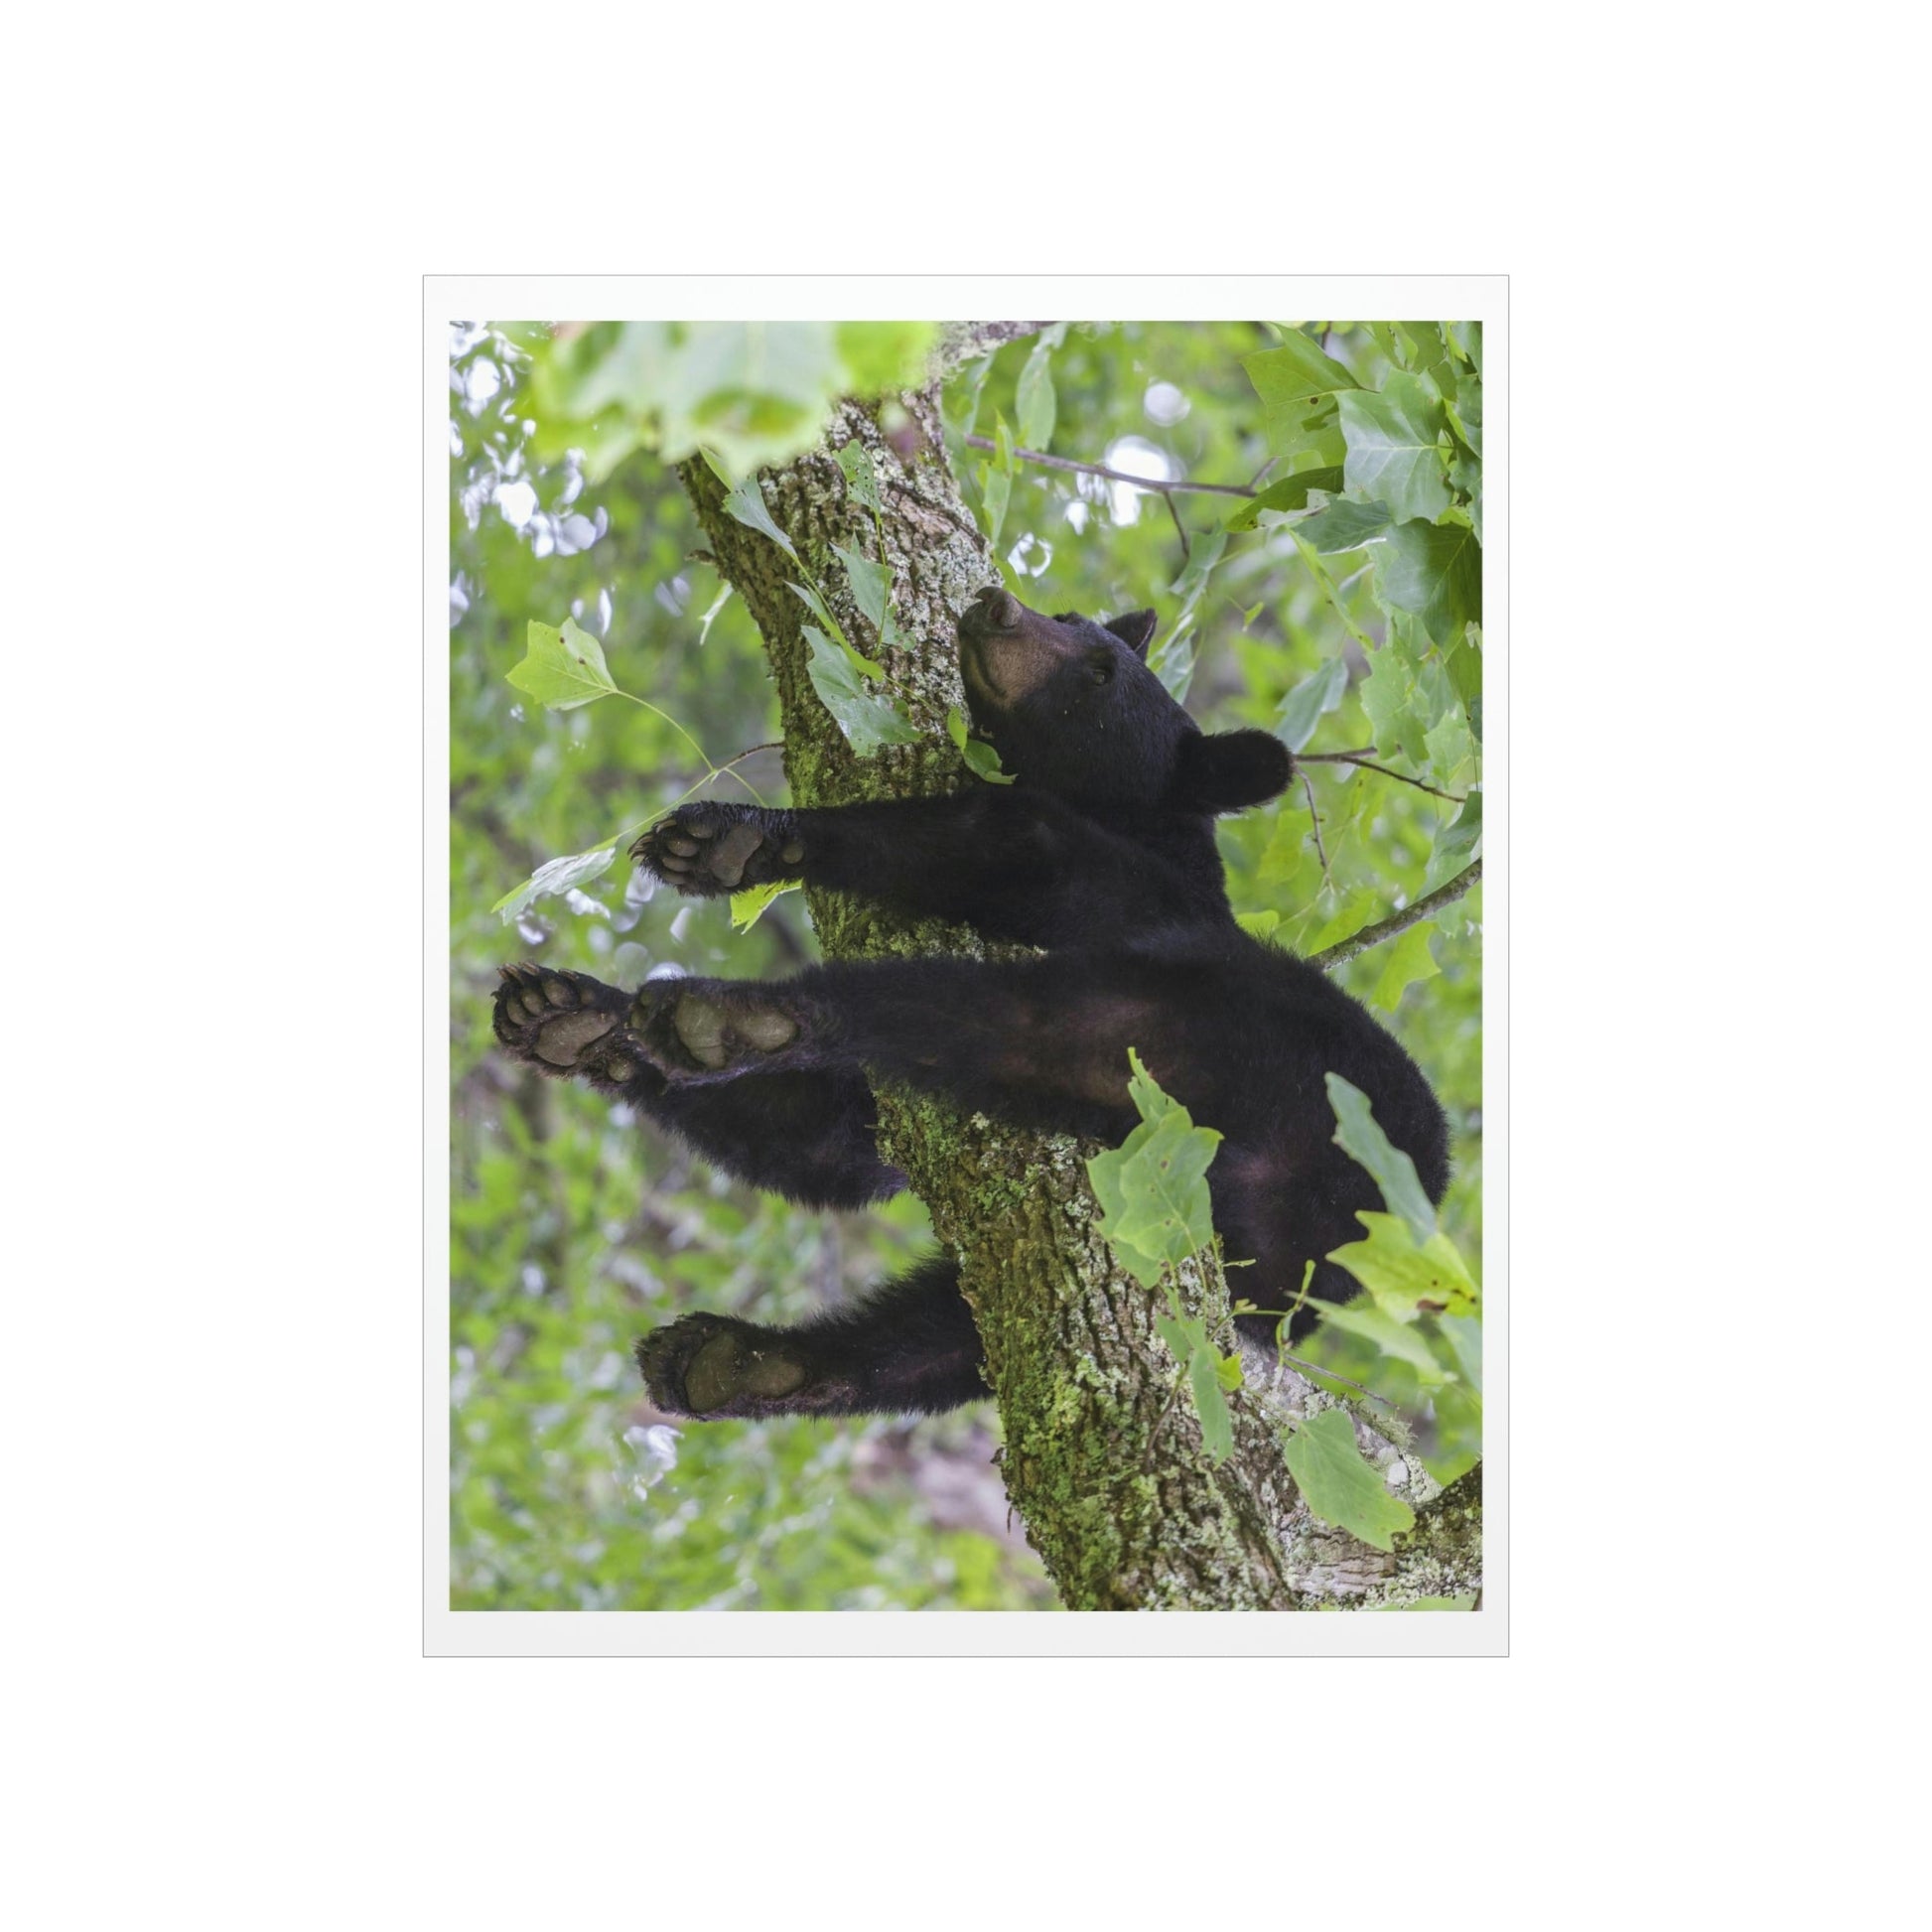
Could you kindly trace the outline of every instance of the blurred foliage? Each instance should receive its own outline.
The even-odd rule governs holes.
[[[600,482],[638,448],[653,450],[668,464],[705,449],[732,481],[799,454],[818,438],[832,402],[842,395],[874,397],[920,382],[935,332],[931,324],[893,322],[698,322],[627,321],[543,328],[509,326],[537,350],[530,371],[529,397],[535,454],[544,459],[578,447],[593,479]]]
[[[991,1404],[923,1423],[798,1421],[670,1428],[645,1403],[626,1352],[636,1334],[691,1308],[792,1320],[902,1266],[930,1234],[909,1198],[865,1216],[807,1214],[742,1187],[593,1094],[510,1067],[492,1051],[487,1013],[498,960],[531,955],[633,986],[651,972],[782,973],[816,955],[799,894],[779,897],[749,931],[733,931],[727,904],[655,897],[610,849],[692,790],[783,800],[774,704],[757,631],[710,567],[669,460],[693,437],[762,463],[856,367],[884,387],[928,339],[909,327],[863,340],[837,325],[763,325],[768,393],[726,358],[667,371],[626,324],[563,327],[456,325],[452,341],[453,1606],[463,1608],[1044,1608],[1052,1599],[1036,1563],[1006,1527]],[[1312,952],[1449,880],[1480,852],[1480,339],[1460,324],[1065,325],[956,371],[945,397],[951,454],[1019,595],[1045,610],[1160,610],[1156,665],[1204,726],[1274,728],[1306,756],[1363,754],[1453,798],[1348,762],[1309,762],[1286,797],[1221,826],[1232,901],[1250,930]],[[1439,1222],[1461,1255],[1480,1254],[1480,888],[1428,920],[1336,969],[1337,980],[1380,1012],[1437,1084],[1454,1130],[1455,1173]],[[1479,1453],[1479,1333],[1474,1316],[1441,1317],[1463,1373],[1449,1382],[1376,1336],[1324,1321],[1302,1353],[1397,1404],[1438,1476],[1459,1474]],[[537,623],[559,632],[596,638],[620,700],[548,710],[509,682]],[[1147,488],[1024,461],[1028,449],[1147,477]],[[1260,487],[1260,498],[1159,491],[1180,478]],[[659,340],[683,353],[698,325]]]

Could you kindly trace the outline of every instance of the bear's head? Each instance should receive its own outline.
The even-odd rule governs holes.
[[[1204,815],[1237,810],[1277,795],[1293,773],[1290,753],[1278,738],[1255,729],[1203,735],[1147,664],[1145,655],[1157,621],[1152,610],[1127,614],[1102,623],[1072,613],[1050,618],[1032,610],[1002,588],[984,590],[959,620],[960,663],[974,726],[997,750],[1006,768],[1027,782],[1068,798],[1098,804],[1152,806]]]

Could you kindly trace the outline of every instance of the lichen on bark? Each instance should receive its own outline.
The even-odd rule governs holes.
[[[1312,1528],[1281,1456],[1282,1390],[1239,1391],[1232,1400],[1236,1449],[1219,1467],[1210,1461],[1177,1365],[1153,1325],[1165,1303],[1116,1266],[1103,1240],[1079,1143],[954,1112],[929,1095],[879,1089],[882,1152],[907,1173],[961,1272],[986,1346],[988,1378],[1004,1424],[1003,1471],[1009,1494],[1067,1606],[1074,1608],[1300,1608],[1384,1594],[1401,1569],[1346,1537]],[[719,479],[696,459],[680,471],[722,573],[745,599],[770,657],[780,703],[786,773],[795,803],[815,806],[951,791],[975,783],[945,734],[948,710],[964,706],[954,641],[958,614],[999,573],[945,459],[937,382],[889,406],[890,434],[878,406],[847,401],[836,408],[822,446],[759,479],[764,500],[854,643],[884,663],[888,687],[922,735],[858,759],[810,685],[796,567],[775,544],[731,517]],[[829,958],[1001,953],[965,928],[899,919],[880,906],[814,890],[806,895],[817,936]],[[835,543],[890,564],[898,643],[883,647],[851,596]],[[1234,1345],[1226,1286],[1217,1266],[1183,1268],[1179,1294],[1227,1350]],[[881,518],[853,499],[833,453],[856,439],[867,449],[880,483]]]

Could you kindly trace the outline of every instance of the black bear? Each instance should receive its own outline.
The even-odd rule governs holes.
[[[636,996],[574,973],[524,965],[503,968],[493,1026],[510,1054],[548,1074],[579,1078],[645,1111],[727,1172],[808,1205],[851,1207],[892,1195],[905,1182],[877,1153],[870,1077],[924,1089],[965,1110],[1117,1145],[1139,1120],[1128,1094],[1130,1045],[1166,1090],[1226,1137],[1208,1173],[1215,1222],[1244,1298],[1266,1311],[1290,1307],[1312,1260],[1314,1295],[1345,1301],[1356,1285],[1324,1255],[1361,1235],[1354,1212],[1382,1204],[1372,1178],[1337,1146],[1323,1074],[1337,1072],[1367,1094],[1386,1134],[1410,1155],[1433,1201],[1448,1182],[1447,1123],[1428,1081],[1393,1038],[1316,968],[1242,931],[1228,906],[1212,821],[1283,791],[1293,763],[1280,740],[1255,730],[1202,734],[1145,663],[1156,616],[1144,610],[1101,624],[1071,613],[1048,619],[998,588],[983,592],[958,621],[961,671],[974,723],[1018,780],[941,797],[814,810],[768,810],[704,801],[680,806],[635,843],[634,859],[679,892],[705,897],[794,878],[1042,950],[999,964],[952,957],[820,965],[778,982],[679,978],[647,983]],[[666,1411],[699,1417],[943,1410],[984,1395],[981,1345],[951,1259],[931,1258],[855,1308],[784,1329],[696,1312],[650,1334],[635,1351],[652,1399]],[[1273,1341],[1275,1314],[1241,1317],[1258,1340]]]

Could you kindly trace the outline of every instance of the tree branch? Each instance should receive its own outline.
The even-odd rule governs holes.
[[[1391,777],[1456,804],[1466,803],[1466,798],[1431,785],[1420,779],[1375,762],[1355,751],[1322,754],[1299,753],[1293,755],[1298,764],[1312,762],[1341,762],[1366,768]]]
[[[1015,448],[1012,453],[1015,459],[1043,467],[1093,476],[1130,484],[1155,494],[1189,493],[1211,493],[1251,499],[1257,492],[1245,486],[1182,480],[1163,481],[1135,475],[1093,463],[1065,458],[1022,448]],[[984,451],[996,451],[997,446],[993,440],[972,433],[962,439],[967,446]]]
[[[1479,859],[1443,886],[1389,917],[1364,928],[1308,958],[1310,963],[1327,971],[1428,918],[1463,895],[1481,879],[1482,863]]]
[[[1370,1416],[1360,1404],[1344,1403],[1278,1358],[1244,1341],[1241,1349],[1245,1385],[1268,1418],[1280,1429],[1292,1429],[1325,1408],[1338,1407],[1349,1412],[1359,1451],[1382,1474],[1390,1494],[1409,1504],[1417,1520],[1388,1553],[1376,1550],[1313,1515],[1298,1491],[1278,1523],[1298,1609],[1395,1607],[1423,1598],[1454,1598],[1479,1592],[1482,1579],[1480,1463],[1444,1488],[1428,1472],[1399,1415]]]
[[[931,374],[942,377],[963,362],[1037,333],[1051,326],[1049,322],[944,322],[931,358]]]

